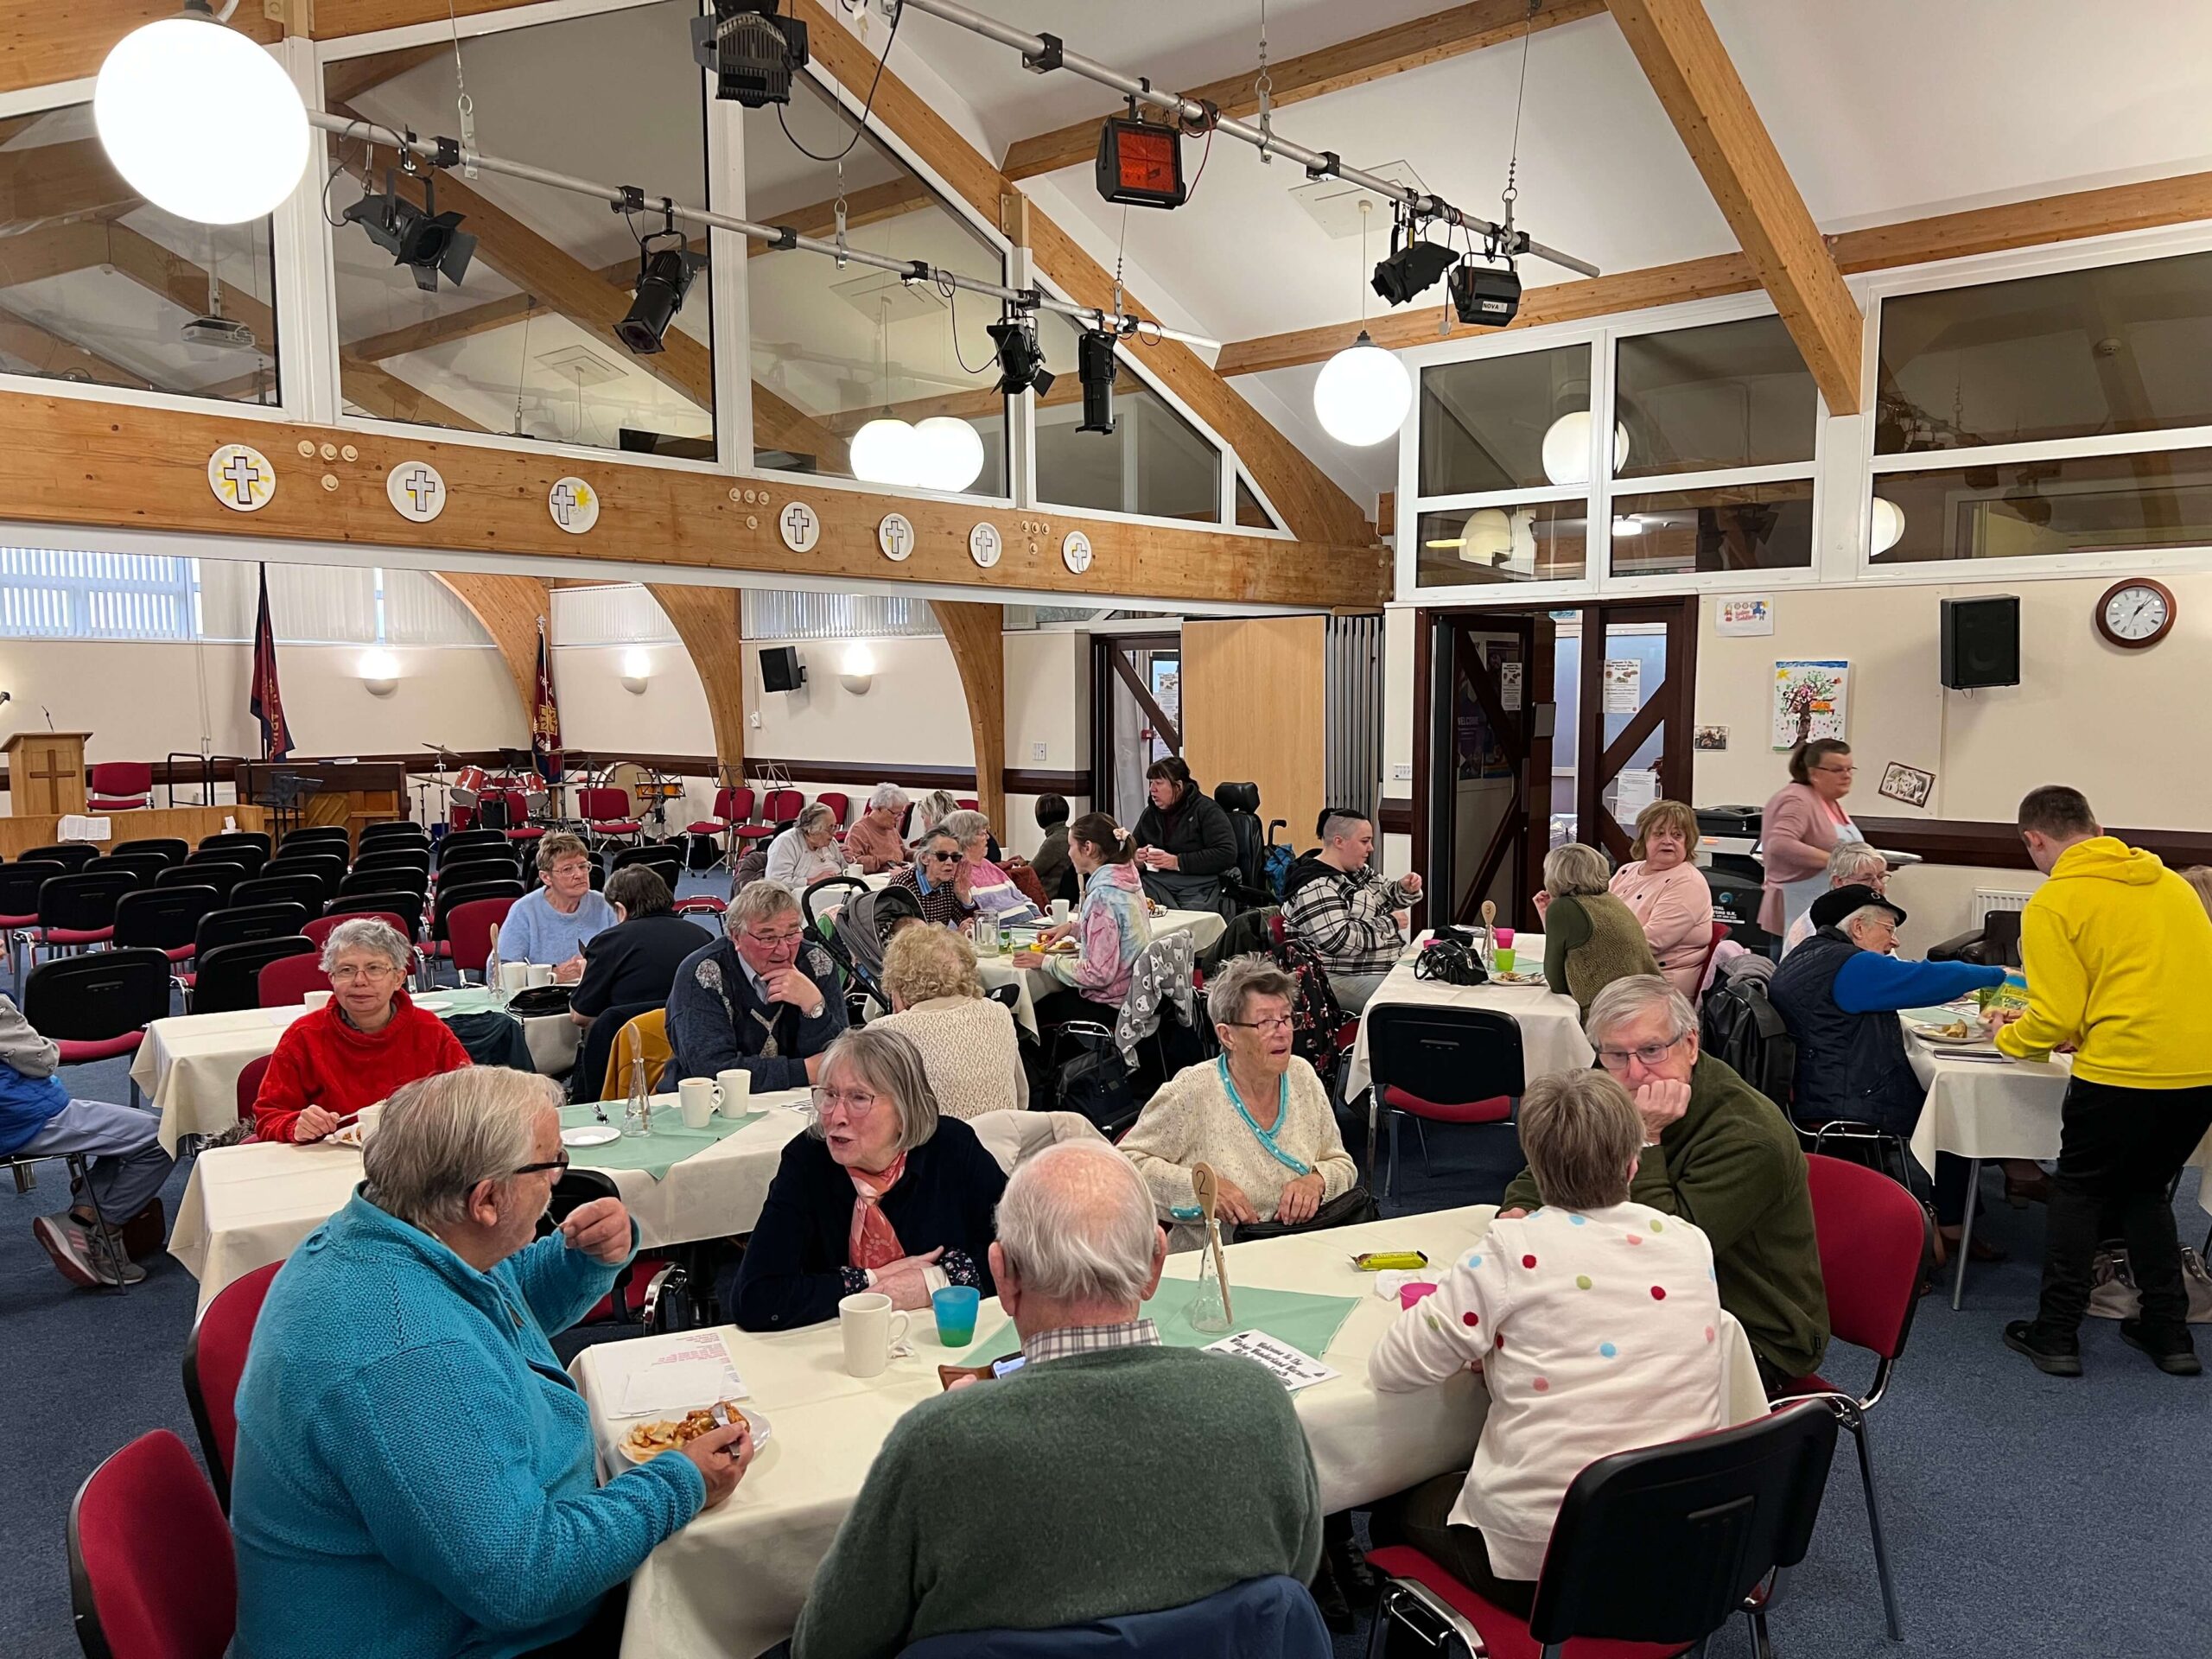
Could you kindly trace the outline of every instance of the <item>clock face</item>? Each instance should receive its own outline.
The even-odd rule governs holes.
[[[2118,639],[2128,641],[2148,641],[2161,633],[2171,621],[2171,609],[2162,590],[2145,585],[2128,585],[2111,593],[2105,601],[2102,617],[2109,632]]]

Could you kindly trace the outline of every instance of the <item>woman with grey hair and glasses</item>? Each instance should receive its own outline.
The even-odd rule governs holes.
[[[1294,980],[1263,956],[1232,958],[1208,984],[1205,1001],[1224,1051],[1217,1060],[1185,1068],[1156,1092],[1120,1146],[1149,1187],[1161,1216],[1193,1203],[1192,1169],[1201,1161],[1211,1165],[1219,1179],[1221,1211],[1243,1236],[1312,1224],[1325,1206],[1336,1206],[1323,1224],[1370,1218],[1371,1202],[1339,1204],[1359,1187],[1357,1169],[1343,1145],[1326,1090],[1309,1063],[1293,1053]],[[1187,1223],[1174,1230],[1173,1248],[1196,1248],[1202,1233]]]
[[[844,857],[836,841],[836,817],[832,809],[817,800],[802,809],[791,827],[775,836],[770,846],[765,878],[798,895],[819,880],[839,874],[843,868]]]
[[[742,1329],[786,1330],[831,1319],[843,1297],[871,1289],[888,1295],[897,1308],[918,1311],[946,1284],[972,1285],[992,1296],[987,1249],[995,1236],[993,1213],[1005,1186],[1006,1174],[965,1122],[942,1115],[918,1050],[904,1035],[871,1027],[848,1032],[829,1046],[813,1094],[816,1120],[810,1132],[787,1143],[745,1255],[716,1281],[720,1304]]]
[[[1586,1017],[1595,997],[1608,985],[1625,976],[1658,975],[1661,969],[1643,928],[1633,912],[1608,889],[1611,874],[1603,854],[1587,845],[1571,843],[1550,850],[1543,867],[1545,887],[1533,897],[1544,933],[1543,972],[1552,991],[1573,995]]]
[[[868,798],[863,810],[847,833],[844,846],[845,858],[859,865],[863,874],[876,874],[906,862],[906,854],[901,836],[901,822],[911,803],[907,792],[893,783],[879,784]]]
[[[334,993],[328,1003],[291,1021],[278,1039],[253,1103],[256,1136],[259,1141],[314,1141],[328,1135],[348,1116],[386,1097],[405,1083],[470,1065],[468,1052],[440,1017],[415,1006],[403,988],[415,957],[410,943],[387,923],[371,917],[343,921],[327,936],[320,961]]]
[[[474,1653],[578,1659],[620,1647],[627,1579],[658,1544],[735,1490],[753,1451],[742,1419],[600,1483],[589,1413],[549,1341],[606,1295],[635,1251],[635,1228],[619,1198],[579,1205],[548,1236],[532,1240],[563,1167],[556,1088],[548,1079],[486,1067],[419,1081],[393,1095],[364,1152],[366,1179],[344,1208],[306,1239],[271,1285],[238,1391],[231,1519],[237,1552],[238,1650],[265,1659]]]

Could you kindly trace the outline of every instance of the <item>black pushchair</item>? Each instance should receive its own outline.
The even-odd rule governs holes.
[[[860,878],[837,875],[808,887],[800,901],[810,935],[821,942],[844,976],[853,1025],[864,1023],[865,1007],[857,1005],[863,1000],[874,1000],[879,1009],[889,1010],[890,999],[881,982],[882,957],[892,931],[904,919],[923,919],[918,897],[909,888],[893,884],[874,891]],[[842,894],[828,928],[821,925],[823,913],[832,907],[823,899],[830,894]]]

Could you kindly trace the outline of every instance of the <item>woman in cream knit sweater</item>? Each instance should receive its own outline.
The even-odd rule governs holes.
[[[1216,1061],[1185,1068],[1154,1095],[1120,1146],[1145,1180],[1163,1217],[1175,1206],[1193,1204],[1192,1167],[1207,1162],[1220,1178],[1220,1214],[1226,1222],[1300,1224],[1357,1184],[1357,1169],[1342,1143],[1326,1091],[1309,1064],[1292,1053],[1291,1007],[1295,988],[1291,977],[1260,956],[1232,960],[1208,986],[1207,1004],[1224,1052]],[[1176,1227],[1171,1234],[1170,1249],[1194,1248],[1202,1241],[1198,1227]]]
[[[871,1023],[871,1027],[896,1031],[908,1039],[921,1054],[925,1075],[944,1115],[969,1120],[988,1111],[1027,1109],[1029,1092],[1012,1013],[983,995],[973,949],[965,938],[946,928],[917,925],[902,927],[892,938],[885,956],[883,980],[895,1012]]]

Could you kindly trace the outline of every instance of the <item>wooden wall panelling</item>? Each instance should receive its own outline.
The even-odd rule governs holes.
[[[177,0],[77,0],[76,3],[37,3],[35,0],[21,0],[0,12],[0,92],[39,86],[96,75],[109,50],[127,34],[146,23],[177,15]],[[259,5],[241,3],[232,24],[259,42],[278,40],[282,29],[263,17]]]
[[[433,572],[434,576],[455,595],[485,629],[500,652],[518,693],[518,730],[526,731],[536,694],[538,625],[541,619],[550,617],[550,593],[545,582],[534,577],[466,572]]]
[[[996,830],[1005,831],[1005,710],[1004,609],[1001,604],[931,601],[960,673],[972,731],[977,779],[977,800]]]
[[[675,583],[647,584],[647,588],[676,629],[704,689],[715,741],[718,762],[742,778],[746,765],[741,588]]]
[[[1220,620],[1186,618],[1182,627],[1181,686],[1182,753],[1198,782],[1209,792],[1222,781],[1253,781],[1260,786],[1262,819],[1285,818],[1300,845],[1325,801],[1325,617],[1307,615]]]
[[[423,432],[396,435],[242,417],[234,413],[160,410],[27,393],[0,395],[0,521],[152,529],[374,547],[442,548],[548,562],[575,558],[859,580],[895,578],[983,589],[1372,608],[1388,596],[1387,556],[1380,547],[1300,545],[1273,538],[996,508],[843,489],[810,488],[799,478],[746,479],[622,461],[578,461],[529,451],[439,442]],[[249,515],[223,507],[206,484],[206,460],[218,446],[250,442],[271,461],[279,486],[270,505]],[[418,456],[438,467],[448,483],[450,505],[430,526],[413,525],[392,511],[383,487],[390,467]],[[580,537],[562,532],[546,506],[555,480],[574,472],[598,487],[603,509],[597,527]],[[822,521],[821,539],[810,553],[791,553],[779,538],[777,517],[795,497],[810,504]],[[894,507],[915,525],[918,548],[894,572],[876,547],[875,525]],[[968,535],[979,521],[999,530],[1005,552],[995,569],[980,569],[968,553]],[[1096,555],[1089,572],[1077,577],[1061,562],[1059,537],[1076,526],[1089,533]],[[298,451],[326,442],[355,446],[359,460],[327,465]],[[334,491],[320,486],[325,471],[339,481]]]

